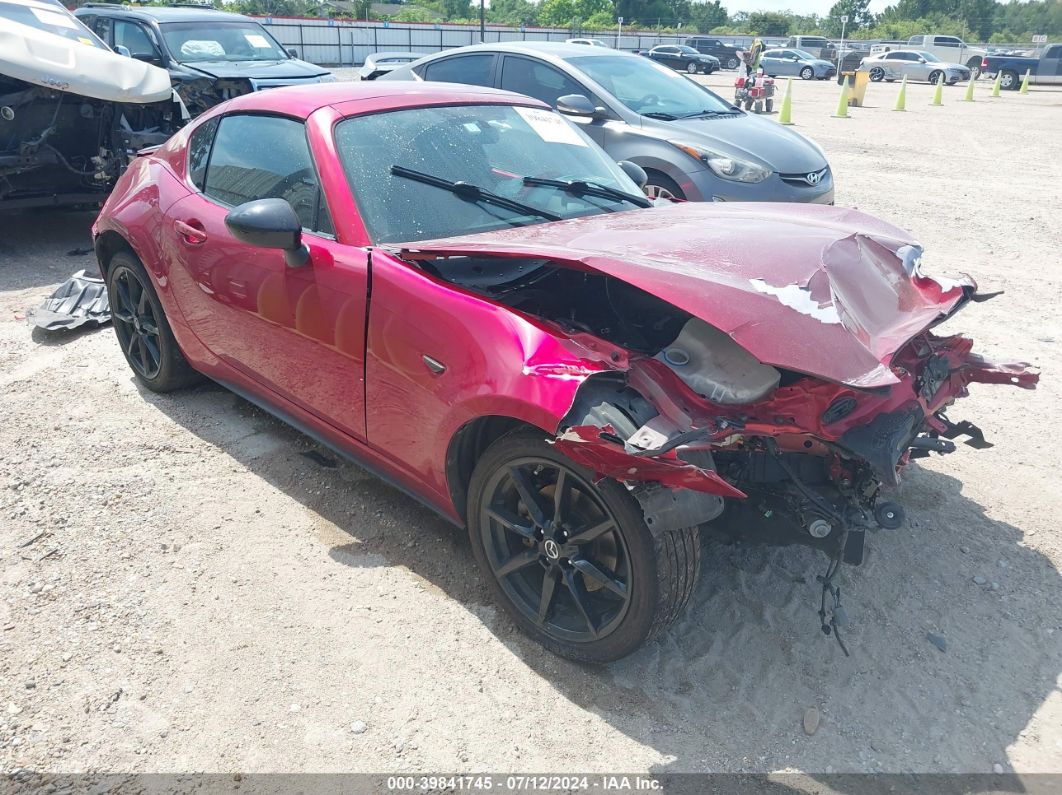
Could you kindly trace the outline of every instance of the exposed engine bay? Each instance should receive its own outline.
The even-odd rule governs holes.
[[[35,86],[0,75],[0,210],[19,209],[32,206],[85,203],[102,200],[137,150],[163,143],[184,123],[186,116],[180,103],[172,100],[146,104],[123,104]]]
[[[973,448],[990,447],[975,425],[951,422],[945,413],[971,382],[1006,383],[1033,389],[1039,376],[1022,365],[995,365],[971,353],[972,341],[960,336],[942,337],[923,329],[891,356],[894,386],[860,389],[759,361],[725,332],[658,297],[611,275],[539,258],[484,256],[418,257],[418,266],[445,280],[555,326],[575,339],[584,335],[619,346],[628,353],[625,369],[590,376],[583,384],[554,444],[568,456],[600,475],[625,482],[641,504],[652,533],[698,525],[727,538],[812,546],[829,555],[830,565],[822,578],[821,629],[836,636],[845,619],[835,575],[841,562],[862,563],[866,530],[899,527],[905,519],[902,507],[888,497],[906,463],[918,457],[954,452],[958,436]]]
[[[113,52],[65,8],[53,0],[0,0],[0,211],[39,206],[71,205],[101,201],[139,149],[160,145],[189,119],[187,109],[173,90],[166,70]]]

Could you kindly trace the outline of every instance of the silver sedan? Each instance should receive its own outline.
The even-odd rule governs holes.
[[[797,49],[774,49],[764,51],[761,57],[760,64],[766,74],[773,77],[780,76],[798,76],[804,80],[832,78],[836,73],[836,67],[829,61],[818,58],[803,50]]]
[[[869,71],[871,81],[890,81],[898,80],[906,76],[908,80],[937,83],[942,73],[946,83],[951,85],[971,78],[971,70],[964,65],[942,61],[931,53],[923,51],[907,50],[897,50],[877,53],[863,59],[860,65],[860,70]]]

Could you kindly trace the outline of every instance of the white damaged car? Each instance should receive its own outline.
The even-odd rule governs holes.
[[[172,89],[169,76],[163,69],[114,53],[64,7],[51,0],[0,0],[0,212],[26,208],[100,202],[137,150],[160,144],[188,120],[188,113]]]

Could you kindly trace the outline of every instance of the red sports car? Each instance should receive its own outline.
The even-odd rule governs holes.
[[[823,584],[823,630],[835,631],[840,610],[833,576],[840,562],[860,563],[866,528],[899,524],[903,510],[885,497],[910,458],[952,451],[960,434],[982,447],[981,432],[944,414],[972,381],[1033,387],[1039,376],[1025,365],[987,363],[962,336],[938,336],[929,330],[978,295],[972,280],[934,278],[920,271],[920,248],[904,231],[858,212],[823,206],[675,204],[649,207],[628,166],[613,163],[575,125],[529,97],[467,86],[372,82],[278,89],[239,97],[201,116],[162,147],[140,156],[121,179],[94,226],[95,249],[107,282],[117,338],[137,378],[152,391],[170,391],[208,376],[374,471],[468,530],[476,557],[516,624],[547,647],[571,658],[603,662],[625,656],[672,621],[688,601],[698,573],[702,526],[751,538],[817,546],[831,559]]]

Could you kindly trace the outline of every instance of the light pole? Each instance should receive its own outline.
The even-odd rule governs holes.
[[[485,43],[485,0],[480,0],[480,4],[479,17],[480,25],[481,43]]]
[[[837,69],[839,75],[843,69],[843,64],[845,40],[845,35],[846,25],[849,19],[848,15],[841,15],[842,29],[840,49],[838,55],[838,62]]]

